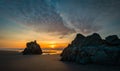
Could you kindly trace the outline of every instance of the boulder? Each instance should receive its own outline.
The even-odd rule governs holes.
[[[38,54],[42,54],[42,51],[39,44],[35,41],[37,40],[26,43],[26,47],[27,46],[22,53],[24,54],[22,55],[27,55]]]
[[[64,61],[69,61],[83,64],[92,63],[108,64],[119,64],[120,66],[120,46],[119,41],[120,39],[116,36],[110,36],[106,37],[106,39],[105,40],[101,38],[99,34],[97,33],[93,33],[93,34],[86,37],[81,34],[77,34],[75,39],[73,40],[71,44],[70,44],[65,48],[61,54],[61,60]]]

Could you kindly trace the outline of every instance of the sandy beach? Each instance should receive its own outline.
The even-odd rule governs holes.
[[[60,56],[58,55],[21,55],[20,53],[12,51],[0,51],[0,71],[118,71],[120,70],[120,66],[103,65],[93,64],[83,65],[74,63],[64,62],[60,61]]]

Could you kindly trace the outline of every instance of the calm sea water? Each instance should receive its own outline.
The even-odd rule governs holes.
[[[42,49],[43,55],[50,55],[57,54],[61,54],[62,50],[63,49]],[[0,48],[0,50],[15,51],[21,52],[25,49],[21,48]]]

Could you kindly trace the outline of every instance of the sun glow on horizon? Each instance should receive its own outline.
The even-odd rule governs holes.
[[[49,42],[48,46],[49,45],[48,47],[52,48],[56,48],[56,42],[54,41],[50,42]]]
[[[50,46],[51,48],[55,48],[55,44],[51,44]]]
[[[41,47],[42,48],[53,48],[51,49],[56,48],[63,48],[67,46],[69,44],[67,42],[55,41],[38,41],[38,43]]]
[[[54,44],[57,42],[53,41],[51,43],[50,41],[49,47],[51,48],[55,48],[56,45]]]

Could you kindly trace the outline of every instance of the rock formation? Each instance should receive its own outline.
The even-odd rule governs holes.
[[[77,34],[76,38],[73,40],[71,44],[70,44],[65,48],[61,54],[61,58],[62,56],[61,60],[64,61],[68,61],[75,62],[83,64],[91,63],[95,63],[110,64],[120,64],[120,39],[115,35],[109,36],[105,38],[105,40],[101,38],[99,34],[95,33],[86,37],[81,34]]]
[[[26,47],[22,53],[24,54],[22,55],[27,55],[38,54],[42,54],[42,51],[39,45],[40,44],[37,44],[36,40],[31,42],[26,43]]]

